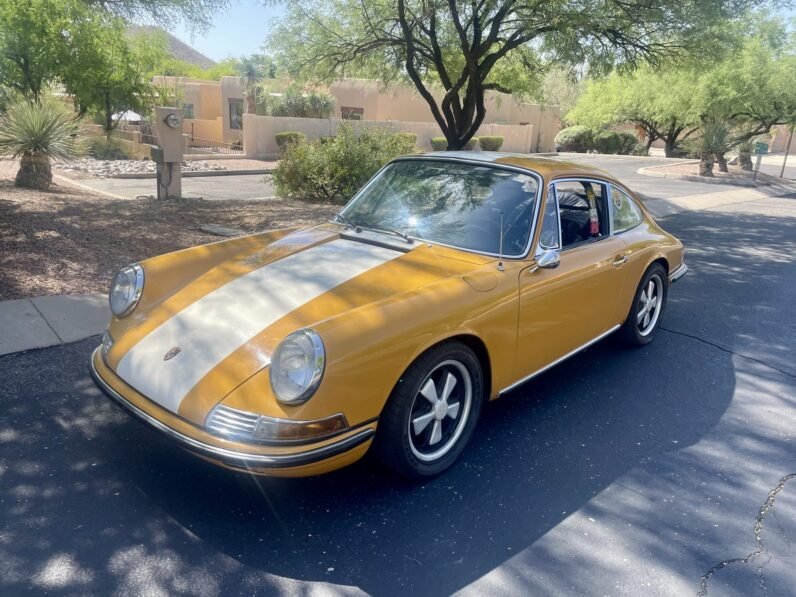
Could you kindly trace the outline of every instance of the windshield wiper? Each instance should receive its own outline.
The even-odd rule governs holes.
[[[355,232],[360,233],[364,229],[375,231],[378,231],[398,236],[410,244],[414,244],[414,240],[406,234],[398,230],[378,224],[363,224],[355,222],[339,213],[336,213],[333,218],[356,231]]]
[[[360,224],[359,227],[366,229],[383,232],[401,237],[404,240],[409,244],[413,244],[414,240],[408,235],[396,229],[381,225],[377,224]]]
[[[340,213],[336,213],[333,217],[335,219],[346,226],[353,229],[357,232],[361,232],[361,226],[355,223]]]

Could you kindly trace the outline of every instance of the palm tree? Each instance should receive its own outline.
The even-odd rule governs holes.
[[[22,100],[12,104],[0,120],[0,156],[20,158],[20,167],[15,179],[15,186],[47,190],[52,182],[51,160],[67,161],[74,158],[77,152],[76,137],[79,126],[78,118],[62,103],[56,100],[45,98],[39,103]]]
[[[264,57],[259,54],[253,54],[250,56],[242,56],[236,63],[235,68],[238,75],[246,90],[246,108],[245,113],[253,114],[256,113],[256,92],[258,83],[264,76],[265,72]]]
[[[724,155],[732,147],[731,128],[727,123],[714,119],[706,119],[703,123],[701,129],[701,135],[687,144],[690,149],[700,156],[699,173],[702,176],[712,177],[714,162],[717,158],[720,163],[724,162]],[[723,166],[722,171],[726,171],[726,161]]]

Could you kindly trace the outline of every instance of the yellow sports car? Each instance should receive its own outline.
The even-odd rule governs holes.
[[[633,346],[652,341],[664,311],[669,285],[686,273],[682,243],[661,229],[628,189],[605,173],[573,163],[497,153],[443,152],[395,159],[376,174],[331,222],[308,228],[273,231],[191,248],[125,267],[115,275],[109,296],[113,316],[102,342],[91,357],[91,371],[101,390],[131,413],[197,455],[224,466],[266,475],[303,476],[324,473],[355,462],[371,448],[386,465],[414,479],[436,475],[453,465],[474,431],[482,405],[617,330]]]

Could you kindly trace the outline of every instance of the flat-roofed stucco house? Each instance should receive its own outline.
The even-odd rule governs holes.
[[[220,81],[209,81],[177,77],[154,77],[153,84],[178,89],[185,115],[184,132],[198,139],[220,142],[243,142],[247,155],[267,156],[277,152],[273,134],[286,130],[297,130],[305,133],[309,138],[333,135],[342,120],[363,121],[359,126],[385,126],[391,129],[417,133],[420,146],[430,147],[430,138],[441,134],[428,105],[412,87],[400,85],[383,86],[376,80],[347,79],[332,83],[328,90],[337,102],[331,119],[286,118],[244,114],[245,92],[243,81],[237,77],[222,77]],[[552,151],[554,138],[560,128],[558,107],[519,102],[509,95],[488,91],[486,95],[487,114],[478,134],[504,136],[504,150],[531,152]]]

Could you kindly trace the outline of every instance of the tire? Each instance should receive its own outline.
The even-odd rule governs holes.
[[[627,317],[620,331],[620,335],[625,344],[635,347],[643,346],[650,343],[654,338],[659,328],[665,309],[668,292],[668,276],[664,267],[660,263],[655,263],[647,269],[636,291]],[[648,294],[653,287],[653,307],[649,308]]]
[[[453,464],[464,449],[474,430],[484,399],[483,373],[479,360],[470,348],[459,342],[448,342],[432,348],[422,355],[408,368],[395,387],[381,415],[374,444],[375,455],[382,463],[405,477],[417,480],[431,478],[443,472]]]

